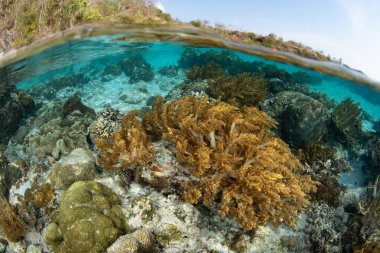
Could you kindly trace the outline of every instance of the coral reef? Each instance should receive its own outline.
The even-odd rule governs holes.
[[[3,197],[8,198],[8,195],[9,191],[13,184],[15,184],[19,178],[21,178],[23,174],[21,168],[14,163],[9,163],[9,162],[2,151],[0,151],[0,197]]]
[[[148,82],[154,79],[154,73],[150,64],[146,62],[146,61],[141,54],[137,54],[137,55],[132,56],[126,60],[121,62],[120,66],[123,71],[130,79],[129,78],[130,83],[135,83],[141,80]]]
[[[302,163],[306,163],[313,170],[312,174],[316,176],[323,173],[328,174],[332,176],[336,176],[340,173],[348,172],[352,169],[350,167],[344,159],[338,156],[337,151],[335,148],[326,145],[321,143],[310,143],[303,148],[297,151],[297,156]]]
[[[306,170],[312,175],[313,179],[318,181],[321,183],[316,187],[318,188],[317,192],[311,194],[313,200],[324,201],[331,206],[336,208],[339,206],[340,194],[343,188],[339,183],[337,179],[340,173],[350,172],[351,168],[343,158],[338,157],[336,149],[319,143],[313,143],[311,144],[307,144],[304,148],[297,151],[297,156],[302,163],[306,164]]]
[[[71,184],[77,181],[82,181],[93,180],[99,175],[95,167],[95,159],[91,152],[82,148],[78,148],[73,150],[70,154],[62,158],[57,162],[53,166],[53,167],[48,176],[48,178],[53,186],[58,189],[64,189],[68,188]]]
[[[209,62],[203,67],[198,66],[200,65],[195,65],[192,67],[187,71],[186,72],[186,76],[188,80],[193,81],[199,81],[217,77],[224,74],[223,70],[219,67],[219,65],[214,62]]]
[[[0,84],[0,118],[2,119],[0,123],[0,143],[4,143],[8,142],[10,137],[18,128],[19,124],[23,117],[30,113],[34,110],[35,104],[33,99],[25,92],[21,90],[16,90],[16,88],[7,84]]]
[[[91,79],[85,75],[83,74],[74,74],[72,75],[71,75],[55,79],[41,85],[35,87],[31,89],[30,93],[33,97],[38,98],[42,98],[50,100],[52,100],[57,97],[56,96],[59,90],[61,90],[68,87],[78,87],[83,86],[83,85],[88,83]]]
[[[256,106],[263,101],[267,93],[267,84],[266,80],[260,77],[256,76],[252,76],[247,73],[243,73],[236,76],[219,75],[215,80],[208,80],[208,86],[207,93],[211,96],[233,104],[237,103],[241,105],[252,106]]]
[[[44,232],[44,240],[52,249],[55,253],[78,252],[104,252],[118,237],[127,232],[127,228],[124,215],[121,209],[119,197],[108,188],[97,182],[84,181],[80,181],[71,185],[62,195],[59,211],[52,216],[51,222],[46,228]]]
[[[165,105],[162,99],[158,99],[158,103],[154,105],[152,111],[145,114],[143,121],[148,133],[162,138],[176,144],[177,154],[177,159],[188,168],[194,180],[183,184],[185,191],[184,198],[189,202],[194,204],[200,202],[209,207],[216,205],[221,216],[233,216],[247,230],[253,229],[268,222],[277,226],[283,223],[293,226],[297,219],[297,213],[309,204],[309,192],[316,190],[315,184],[310,177],[296,172],[303,167],[298,160],[292,155],[287,145],[275,136],[269,129],[276,126],[276,122],[272,120],[264,113],[253,107],[245,107],[241,109],[219,101],[208,101],[208,98],[185,97]]]
[[[373,176],[373,178],[377,177],[380,173],[380,151],[379,153],[380,147],[380,138],[376,136],[369,136],[368,140],[366,143],[366,149],[365,160],[367,163],[367,173]]]
[[[89,133],[89,127],[93,119],[87,115],[83,115],[80,111],[75,111],[66,117],[60,116],[50,120],[42,125],[35,131],[33,131],[24,138],[24,146],[25,152],[29,155],[35,155],[40,158],[44,158],[47,155],[51,155],[57,159],[61,156],[69,154],[73,150],[80,147],[84,148],[88,148],[87,136]]]
[[[206,91],[208,87],[208,85],[207,81],[200,81],[196,82],[183,82],[171,89],[167,96],[164,98],[169,101],[179,99],[184,96],[202,96],[206,95]]]
[[[312,200],[315,201],[323,201],[329,205],[335,208],[338,208],[340,204],[340,196],[343,188],[335,177],[331,177],[330,175],[325,174],[321,174],[318,178],[318,182],[321,183],[317,186],[317,190],[316,192],[311,194]]]
[[[363,110],[359,107],[359,103],[355,103],[349,98],[348,98],[338,104],[332,114],[332,121],[334,126],[336,130],[344,139],[348,141],[352,141],[361,132],[362,128],[362,124]]]
[[[118,238],[118,240],[107,249],[107,253],[148,253],[155,252],[154,249],[154,241],[153,236],[148,230],[144,229],[140,229],[138,230],[137,230],[131,234],[125,235]]]
[[[106,139],[110,139],[112,134],[116,129],[120,127],[121,123],[121,120],[124,114],[119,111],[112,108],[108,108],[98,113],[99,114],[99,118],[98,116],[97,120],[93,121],[90,126],[90,137],[92,142],[95,143],[97,138]]]
[[[100,152],[100,157],[98,160],[99,165],[106,170],[113,171],[121,171],[129,169],[133,169],[139,166],[143,166],[154,159],[154,153],[150,147],[150,141],[141,123],[137,117],[140,111],[135,110],[132,111],[126,116],[122,118],[122,122],[120,127],[116,132],[112,134],[112,140],[102,139],[100,138],[96,140],[96,145]]]
[[[45,184],[40,187],[29,189],[25,192],[25,199],[30,202],[31,202],[34,207],[37,208],[42,208],[47,206],[55,197],[54,191],[53,187],[49,184]]]
[[[26,232],[27,226],[23,220],[21,218],[12,208],[8,202],[4,197],[0,196],[0,217],[1,215],[0,224],[0,235],[5,237],[8,241],[12,242],[16,242],[20,240],[24,235]]]
[[[376,252],[380,250],[380,177],[379,175],[375,181],[368,189],[368,191],[365,196],[358,201],[358,212],[361,216],[361,221],[360,236],[364,243],[363,243],[362,247],[364,252]]]
[[[95,111],[91,108],[85,105],[81,102],[81,98],[77,95],[73,95],[75,96],[71,96],[65,103],[63,107],[63,116],[65,117],[69,115],[76,110],[81,112],[81,113],[85,115],[89,115],[91,117],[95,117],[96,115]]]
[[[160,67],[159,74],[169,77],[174,77],[178,75],[178,67],[174,65],[168,65],[170,66],[166,66],[161,68]]]
[[[337,253],[341,252],[341,239],[343,235],[347,228],[344,222],[344,218],[342,213],[337,209],[331,207],[324,203],[315,202],[307,212],[307,221],[308,223],[304,231],[309,234],[309,237],[312,244],[312,252],[333,253]]]
[[[269,114],[279,122],[280,127],[280,131],[284,139],[292,146],[301,147],[309,143],[320,141],[327,131],[327,124],[329,117],[327,110],[320,102],[310,97],[298,92],[286,91],[276,94],[270,101],[266,101],[264,108]]]

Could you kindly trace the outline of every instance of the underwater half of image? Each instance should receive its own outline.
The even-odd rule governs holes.
[[[115,39],[114,35],[82,39],[55,46],[0,69],[0,252],[9,252],[124,252],[380,252],[380,93],[367,86],[307,69],[223,48],[197,47],[178,42],[134,42]]]

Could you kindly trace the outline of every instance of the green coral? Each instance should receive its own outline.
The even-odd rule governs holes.
[[[127,232],[127,227],[124,215],[121,208],[121,202],[118,196],[108,188],[99,183],[90,181],[78,181],[66,190],[62,196],[59,210],[52,218],[52,223],[49,224],[44,233],[44,240],[52,249],[55,253],[78,252],[94,253],[99,252],[104,252],[108,246],[114,242],[118,237]]]

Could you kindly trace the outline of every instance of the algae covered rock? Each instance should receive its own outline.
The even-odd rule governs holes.
[[[80,181],[73,184],[63,193],[59,210],[52,218],[52,222],[48,225],[44,232],[44,240],[52,249],[56,253],[79,252],[88,253],[104,252],[119,236],[125,233],[127,229],[124,215],[121,209],[121,202],[117,195],[105,186],[97,182],[89,181]]]
[[[65,189],[73,183],[77,181],[90,180],[94,179],[99,175],[95,167],[95,159],[93,155],[89,151],[82,148],[77,148],[71,152],[68,156],[64,157],[57,162],[54,166],[49,176],[50,181],[55,188],[61,189]]]

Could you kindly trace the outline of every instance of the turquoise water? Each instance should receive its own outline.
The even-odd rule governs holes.
[[[169,129],[161,138],[147,131],[149,142],[154,147],[156,160],[137,166],[133,175],[127,174],[128,166],[119,171],[107,170],[107,164],[101,162],[103,149],[97,141],[102,138],[112,145],[107,148],[109,157],[116,143],[112,134],[119,129],[121,118],[133,110],[139,110],[138,123],[148,114],[159,96],[175,109],[181,106],[175,102],[191,97],[198,99],[206,96],[208,103],[225,103],[241,112],[247,107],[255,108],[277,122],[277,128],[270,129],[269,135],[282,141],[306,170],[293,172],[319,182],[317,193],[310,195],[310,209],[302,208],[297,228],[284,228],[288,223],[282,224],[279,230],[263,226],[279,225],[270,219],[259,226],[258,236],[245,232],[246,226],[234,215],[228,218],[239,220],[229,230],[223,220],[216,219],[221,198],[217,196],[214,204],[206,207],[191,206],[193,214],[199,212],[205,215],[209,228],[201,223],[188,223],[195,217],[189,216],[181,229],[186,231],[186,223],[200,233],[193,237],[200,241],[208,237],[199,245],[191,241],[191,233],[181,242],[164,242],[160,226],[178,224],[168,218],[160,220],[156,228],[149,227],[149,223],[129,223],[135,229],[149,229],[160,246],[159,252],[179,252],[189,246],[192,252],[196,248],[218,252],[304,252],[349,252],[364,245],[362,238],[369,238],[377,231],[364,225],[378,214],[360,213],[358,201],[367,198],[380,171],[380,93],[364,85],[304,68],[251,55],[229,49],[191,46],[185,43],[172,41],[138,42],[115,40],[118,36],[108,35],[76,40],[52,47],[0,69],[0,115],[4,119],[0,126],[0,150],[7,160],[0,168],[0,179],[9,173],[4,169],[21,159],[26,165],[23,176],[9,182],[2,193],[14,206],[18,197],[27,199],[27,189],[36,190],[45,183],[52,184],[57,199],[48,207],[57,211],[63,190],[56,182],[64,179],[54,179],[57,167],[78,148],[87,149],[93,156],[93,167],[100,182],[118,193],[123,202],[123,212],[129,215],[146,212],[136,210],[140,204],[131,204],[123,191],[135,197],[150,194],[159,194],[156,209],[164,208],[162,203],[174,203],[170,210],[183,207],[181,180],[194,180],[197,176],[190,177],[192,167],[182,158],[194,155],[188,153],[181,158],[174,157],[180,153],[178,143],[186,137],[189,145],[203,141],[215,151],[220,140],[229,140],[228,133],[215,139],[215,128],[203,138],[194,125],[187,136],[178,137],[180,130]],[[43,238],[49,215],[47,209],[28,206],[42,213],[38,229],[33,231]],[[243,250],[235,250],[229,234],[244,233],[247,247]],[[171,175],[163,181],[140,182],[147,172],[151,177],[158,171],[163,175]],[[57,247],[46,239],[41,239],[36,245],[49,252]],[[247,163],[264,163],[260,157],[267,155],[274,164],[284,158],[273,159],[268,152],[255,158],[247,159]],[[296,237],[300,242],[295,246],[284,246],[285,236]],[[114,186],[114,175],[123,179],[124,191]],[[82,180],[95,181],[91,175],[81,175],[69,182]],[[351,227],[350,219],[362,221],[362,228]],[[172,144],[165,138],[174,132],[178,135]],[[324,222],[330,227],[325,234],[319,234]],[[262,139],[261,133],[251,129],[248,133]],[[291,201],[292,196],[272,203]],[[271,242],[271,251],[261,249]],[[102,123],[102,134],[94,131]],[[275,171],[277,166],[273,165],[265,170]],[[209,121],[204,129],[213,129]],[[326,240],[334,234],[338,240]],[[376,205],[369,201],[368,210]],[[120,167],[120,159],[112,168]],[[290,179],[284,179],[281,184],[286,185]],[[34,244],[23,238],[27,246]],[[161,110],[163,118],[170,117]],[[225,184],[237,178],[232,176]],[[138,146],[143,142],[130,142]],[[182,110],[192,110],[190,105]],[[212,165],[213,169],[223,165]],[[354,235],[344,232],[352,230]],[[140,136],[138,131],[131,135]],[[132,123],[126,129],[135,127]],[[274,207],[270,212],[278,212]]]
[[[11,67],[12,75],[23,77],[17,84],[17,88],[28,90],[34,87],[41,86],[55,79],[66,76],[76,74],[83,74],[89,77],[93,81],[99,80],[98,76],[106,66],[110,66],[137,53],[141,54],[144,58],[152,67],[156,71],[163,67],[171,65],[176,65],[181,56],[182,52],[188,47],[184,44],[172,42],[136,43],[121,42],[115,43],[109,42],[110,38],[99,38],[70,43],[50,49],[43,53],[21,62]],[[347,98],[351,98],[354,102],[359,102],[361,107],[375,120],[380,119],[380,94],[367,87],[352,82],[322,74],[309,70],[294,66],[276,62],[253,56],[241,53],[233,53],[238,57],[244,61],[251,62],[256,61],[275,65],[278,69],[293,73],[298,71],[302,71],[321,78],[322,82],[318,84],[305,84],[309,89],[326,94],[332,100],[338,103]],[[152,91],[152,95],[158,95],[165,96],[167,91],[155,89],[160,77],[151,82],[146,84]],[[200,48],[200,52],[214,51],[215,52],[230,51],[225,49],[204,48]],[[180,83],[182,79],[169,80],[177,84]],[[96,111],[102,109],[101,107],[95,107]],[[126,78],[121,82],[128,82],[128,78]],[[122,84],[114,84],[115,87]]]

